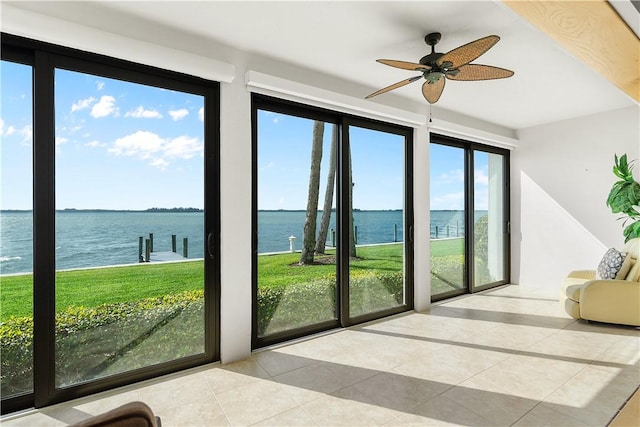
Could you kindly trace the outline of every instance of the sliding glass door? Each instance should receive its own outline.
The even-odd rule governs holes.
[[[256,313],[256,335],[258,339],[282,334],[292,330],[301,331],[326,326],[337,326],[336,248],[335,191],[337,124],[263,110],[257,110],[257,166],[258,176],[257,209],[257,254],[255,272],[257,276]]]
[[[509,254],[508,176],[509,154],[507,150],[432,134],[430,148],[431,255],[431,293],[433,299],[440,299],[468,292],[474,292],[509,282]]]
[[[400,306],[405,303],[404,238],[405,200],[405,138],[400,135],[349,125],[349,145],[350,151],[349,174],[350,179],[346,186],[349,191],[348,208],[350,223],[348,248],[344,248],[349,254],[349,311],[351,318]]]
[[[204,111],[204,97],[80,72],[55,69],[56,197],[55,228],[56,301],[55,332],[56,387],[65,387],[186,357],[205,354],[204,277],[204,125],[197,114]]]
[[[30,65],[3,60],[0,65],[0,72],[2,92],[1,105],[2,117],[0,121],[0,242],[0,278],[1,290],[0,335],[1,385],[0,394],[4,398],[16,398],[33,393],[33,195],[32,86],[33,69]]]
[[[505,173],[506,160],[504,154],[474,150],[473,154],[474,174],[474,201],[475,211],[473,240],[474,250],[474,287],[480,288],[493,283],[503,283],[507,280],[506,248],[508,229],[505,213],[506,180]]]
[[[219,91],[218,83],[3,34],[1,74],[2,82],[0,230],[1,255],[0,268],[2,315],[0,321],[2,414],[29,407],[41,407],[216,360],[219,356],[219,157],[218,153]]]
[[[431,295],[441,297],[457,295],[465,292],[467,288],[466,259],[466,221],[467,215],[466,190],[467,186],[465,148],[432,143],[430,147],[430,214],[431,280]]]
[[[411,129],[379,123],[253,94],[254,205],[253,220],[255,234],[253,266],[254,294],[253,323],[253,348],[258,347],[407,310],[412,307],[412,251],[409,237],[412,221],[410,168],[411,162]]]

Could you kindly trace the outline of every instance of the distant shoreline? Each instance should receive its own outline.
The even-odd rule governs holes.
[[[181,213],[188,212],[204,212],[204,209],[192,208],[150,208],[142,210],[112,209],[84,209],[66,208],[64,209],[56,209],[56,212],[87,212],[91,213],[108,212],[118,212],[127,213],[131,212],[138,213],[172,213],[176,212]],[[32,209],[25,210],[23,209],[2,209],[0,213],[25,213],[32,212]]]
[[[64,209],[56,209],[56,212],[82,212],[97,213],[101,212],[144,213],[179,213],[204,212],[204,209],[194,208],[150,208],[142,210],[114,209],[115,210],[105,209],[84,209],[66,208]],[[354,212],[400,212],[404,209],[354,209]],[[306,209],[259,209],[258,212],[306,212]],[[32,212],[32,209],[1,209],[0,213],[25,213]],[[431,210],[431,212],[462,212],[462,210],[443,209],[445,210]],[[331,212],[335,212],[334,208]],[[322,212],[322,210],[318,210],[318,212]]]

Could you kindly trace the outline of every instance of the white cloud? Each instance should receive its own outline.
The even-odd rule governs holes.
[[[91,97],[83,99],[82,99],[72,104],[71,108],[71,112],[79,111],[88,108],[95,100],[95,98]]]
[[[58,146],[59,146],[68,142],[69,141],[67,138],[61,137],[56,136],[55,139],[55,145]]]
[[[118,107],[115,104],[115,98],[111,96],[105,95],[100,98],[100,100],[95,104],[94,104],[90,113],[92,117],[97,118],[108,117],[106,116],[112,115],[117,116],[119,111]]]
[[[162,170],[166,170],[166,168],[169,164],[167,161],[161,158],[154,158],[150,163],[151,166],[157,167]]]
[[[179,136],[179,137],[172,139],[166,141],[163,148],[166,156],[171,157],[186,159],[192,158],[196,155],[203,153],[203,145],[196,137],[192,138],[184,136]]]
[[[19,132],[23,137],[23,141],[26,142],[30,142],[32,139],[32,129],[31,125],[25,125]]]
[[[117,139],[109,150],[107,151],[115,155],[121,155],[135,157],[145,160],[150,160],[149,164],[162,169],[166,169],[172,159],[189,159],[197,155],[203,156],[203,142],[195,138],[184,136],[164,139],[154,133],[146,131],[138,131],[133,134]]]
[[[271,119],[274,124],[277,124],[285,117],[281,114],[277,113],[268,111],[264,111],[264,113],[267,117],[268,116],[273,118]]]
[[[198,112],[198,117],[200,121],[204,121],[204,107],[201,107]]]
[[[464,171],[461,169],[454,169],[456,170],[451,170],[441,174],[436,178],[436,182],[440,184],[445,183],[464,182]]]
[[[261,172],[266,171],[266,170],[274,168],[276,166],[275,162],[271,161],[264,166],[260,169]]]
[[[100,141],[95,140],[88,143],[84,144],[85,146],[95,148],[99,147],[103,147],[107,145],[107,144],[99,142]]]
[[[155,110],[148,110],[144,109],[141,105],[137,109],[130,111],[125,114],[125,117],[142,118],[155,118],[159,119],[162,118],[162,114]]]
[[[6,128],[6,131],[4,128],[4,122],[1,118],[0,120],[0,136],[8,136],[12,135],[16,131],[15,127],[11,125]]]
[[[143,159],[147,159],[151,157],[151,155],[161,150],[163,139],[156,134],[146,131],[137,131],[136,133],[120,138],[116,140],[113,147],[108,150],[111,153],[118,155],[135,156]]]
[[[99,92],[100,91],[104,88],[105,84],[105,83],[101,81],[97,81],[96,84],[96,88]]]
[[[476,170],[474,173],[474,183],[477,185],[484,185],[484,186],[488,185],[489,180],[488,175],[486,170]]]
[[[183,109],[176,110],[172,110],[168,111],[168,113],[172,118],[175,121],[181,120],[189,114],[188,110],[183,108]]]
[[[452,192],[440,196],[436,196],[431,198],[431,210],[464,210],[464,192]]]

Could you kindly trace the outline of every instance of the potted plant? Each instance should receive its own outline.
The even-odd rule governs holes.
[[[613,213],[623,214],[619,219],[623,220],[625,243],[633,238],[640,237],[640,183],[634,179],[632,172],[633,166],[633,161],[627,163],[627,155],[625,154],[619,158],[615,154],[613,172],[620,179],[615,182],[610,191],[606,203],[610,208]]]

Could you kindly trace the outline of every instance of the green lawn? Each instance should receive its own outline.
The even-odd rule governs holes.
[[[129,266],[65,271],[56,272],[56,305],[58,311],[68,306],[94,307],[102,304],[126,302],[202,288],[203,276],[202,261],[153,264],[137,264]],[[329,277],[335,274],[336,269],[335,264],[321,264],[309,266],[293,265],[299,261],[299,253],[258,256],[258,270],[260,287],[285,287],[291,283],[304,283],[319,277]],[[0,279],[1,283],[0,301],[1,305],[0,321],[4,321],[11,315],[20,317],[32,315],[32,275],[28,275],[5,276]],[[368,270],[374,270],[392,273],[402,271],[403,265],[402,243],[388,245],[358,247],[357,254],[359,259],[351,260],[350,266],[352,276]],[[432,257],[444,259],[459,256],[463,253],[463,239],[431,241]],[[329,252],[326,257],[318,256],[317,260],[334,256]]]
[[[106,303],[118,303],[138,300],[150,297],[155,297],[188,290],[202,289],[203,277],[202,261],[159,264],[138,264],[130,266],[62,271],[56,273],[56,306],[57,310],[70,306],[94,307]],[[0,320],[5,320],[11,315],[20,317],[31,316],[32,306],[32,275],[5,276],[1,278],[1,312]]]
[[[438,257],[456,255],[460,255],[464,253],[464,238],[452,238],[454,239],[438,240],[431,240],[431,257]]]
[[[464,266],[464,238],[454,238],[456,239],[435,240],[431,240],[431,294],[435,295],[462,288],[463,284]]]
[[[204,339],[202,321],[204,314],[203,293],[203,260],[189,262],[144,264],[126,266],[62,271],[56,273],[56,375],[63,385],[69,385],[203,352]],[[316,257],[317,264],[300,267],[298,252],[258,256],[258,337],[335,318],[337,305],[335,257],[332,253]],[[9,395],[31,390],[33,378],[33,363],[32,274],[0,277],[0,350],[2,354],[0,370],[3,374],[1,393]],[[356,316],[402,305],[404,293],[403,244],[395,244],[357,247],[357,258],[350,259],[350,313]],[[462,240],[432,241],[432,282],[435,290],[449,286],[446,279],[461,268]]]

